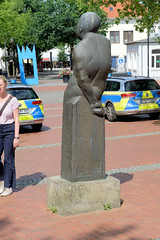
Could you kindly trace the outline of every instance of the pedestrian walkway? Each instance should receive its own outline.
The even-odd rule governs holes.
[[[113,123],[105,122],[106,130],[106,174],[110,174],[120,180],[121,184],[121,207],[116,209],[97,211],[71,216],[64,217],[52,212],[52,209],[47,209],[46,202],[46,182],[49,177],[60,175],[61,147],[62,115],[62,101],[55,103],[48,103],[44,104],[45,118],[44,125],[41,132],[37,133],[33,133],[29,127],[22,129],[20,135],[20,146],[16,151],[17,187],[17,191],[9,197],[4,198],[0,198],[0,240],[101,240],[139,240],[160,239],[160,193],[159,189],[160,183],[160,160],[159,162],[160,150],[159,146],[160,138],[160,120],[151,121],[146,118],[134,119],[133,117],[131,123],[129,120]],[[60,93],[65,90],[67,84],[63,84],[62,80],[56,74],[52,80],[51,75],[44,74],[39,85],[35,87],[38,93],[48,94],[48,92],[55,92]],[[46,87],[46,80],[48,85]]]
[[[121,180],[121,194],[122,204],[120,208],[109,210],[111,211],[100,211],[65,217],[60,216],[47,209],[46,204],[46,185],[42,184],[34,186],[30,186],[18,189],[16,193],[7,198],[1,198],[0,203],[1,207],[0,220],[1,231],[0,232],[0,239],[5,240],[13,239],[14,240],[22,239],[26,240],[30,239],[49,240],[88,240],[98,239],[115,240],[115,239],[122,240],[143,240],[154,238],[158,238],[160,231],[159,226],[160,222],[159,205],[160,193],[159,189],[160,177],[159,170],[154,170],[153,171],[134,173],[136,174],[120,174],[116,176]]]

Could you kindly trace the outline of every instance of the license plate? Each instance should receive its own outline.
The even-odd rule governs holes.
[[[141,102],[142,104],[151,103],[155,103],[155,102],[154,98],[150,98],[152,99],[149,98],[147,99],[142,99]]]
[[[19,114],[27,114],[28,112],[28,110],[26,109],[19,109]]]

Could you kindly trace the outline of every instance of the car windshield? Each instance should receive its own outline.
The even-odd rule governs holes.
[[[139,91],[152,90],[156,90],[160,89],[160,87],[156,81],[152,79],[143,79],[141,80],[129,81],[125,83],[125,91]]]
[[[38,98],[37,94],[36,94],[32,88],[15,88],[13,89],[7,89],[8,93],[9,93],[14,96],[19,100],[26,100]]]

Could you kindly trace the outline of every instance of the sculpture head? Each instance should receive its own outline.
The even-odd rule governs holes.
[[[85,37],[86,33],[91,32],[97,32],[100,26],[100,18],[96,13],[92,12],[86,12],[88,13],[84,13],[80,18],[78,22],[77,29],[76,33],[79,38],[82,39]]]

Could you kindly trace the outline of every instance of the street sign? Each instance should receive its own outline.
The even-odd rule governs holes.
[[[123,64],[124,60],[122,59],[120,59],[118,60],[119,64]]]

